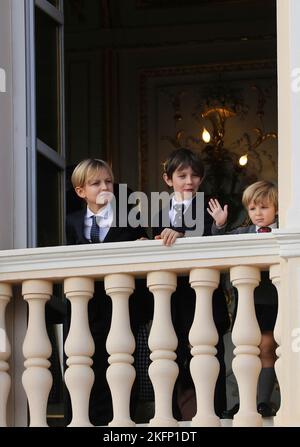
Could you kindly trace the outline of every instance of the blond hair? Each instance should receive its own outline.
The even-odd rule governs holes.
[[[274,205],[276,213],[278,210],[278,194],[276,186],[272,182],[266,181],[259,181],[252,184],[245,189],[243,194],[242,201],[243,204],[246,209],[248,208],[250,203],[253,202],[256,204],[265,201],[273,205]]]
[[[89,179],[93,178],[101,169],[106,169],[114,182],[114,178],[112,170],[108,163],[102,160],[98,159],[90,159],[90,158],[82,161],[76,166],[72,174],[71,179],[72,184],[74,188],[79,187],[83,187]]]

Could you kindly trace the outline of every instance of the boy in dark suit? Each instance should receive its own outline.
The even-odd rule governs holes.
[[[210,235],[212,221],[208,213],[198,209],[196,196],[204,175],[204,167],[198,155],[186,148],[181,148],[172,152],[164,165],[163,178],[167,185],[174,190],[174,195],[170,202],[167,210],[161,210],[159,217],[159,227],[152,227],[154,239],[163,239],[164,245],[169,246],[175,243],[177,238],[186,236],[188,230],[190,235],[200,236],[196,231],[198,222],[192,227],[186,221],[185,217],[189,214],[195,221],[201,212],[204,219],[203,236]],[[177,385],[177,403],[179,404],[180,418],[187,420],[191,419],[196,412],[193,384],[189,369],[190,351],[188,337],[189,331],[193,321],[195,305],[195,291],[189,286],[189,277],[178,277],[178,286],[172,298],[172,310],[174,326],[178,337],[177,360],[180,369]],[[216,413],[219,417],[226,408],[226,372],[224,358],[224,351],[223,336],[229,327],[229,319],[225,296],[220,286],[213,293],[213,315],[219,337],[217,347],[217,355],[220,365],[220,370],[215,391],[215,409]],[[181,403],[186,396],[190,399],[189,411],[185,411]],[[167,225],[163,225],[166,213],[169,221]]]
[[[278,309],[276,288],[272,285],[267,272],[261,272],[261,282],[254,292],[254,299],[256,315],[261,332],[260,355],[262,366],[258,384],[257,407],[259,413],[264,417],[268,417],[275,416],[276,412],[270,402],[271,396],[274,386],[276,377],[274,367],[276,356],[276,344],[273,333]],[[273,228],[277,228],[278,198],[277,189],[274,184],[268,181],[258,181],[247,187],[243,193],[242,202],[248,213],[249,220],[252,221],[250,225],[241,226],[230,231],[227,230],[227,223],[228,209],[227,205],[222,208],[217,199],[211,199],[207,210],[214,220],[212,227],[212,234],[217,235],[271,232]],[[239,404],[237,404],[225,413],[226,418],[232,418],[239,409]]]
[[[85,207],[67,216],[66,225],[67,244],[81,244],[132,241],[147,237],[145,230],[140,227],[132,228],[127,221],[127,226],[119,226],[118,199],[115,207],[111,205],[115,199],[113,192],[114,177],[110,167],[105,161],[97,159],[86,159],[79,163],[74,170],[71,179],[75,192],[85,203]],[[108,366],[108,355],[105,345],[111,322],[111,300],[105,293],[103,282],[96,282],[94,298],[89,303],[89,320],[90,328],[95,344],[95,352],[93,358],[93,367],[95,379],[90,398],[90,420],[95,425],[107,425],[112,419],[112,404],[110,391],[106,378],[106,370]],[[131,316],[138,318],[137,312],[131,312]],[[139,322],[133,322],[136,326]]]

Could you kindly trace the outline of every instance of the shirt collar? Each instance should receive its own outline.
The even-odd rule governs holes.
[[[171,206],[173,209],[174,205],[179,205],[177,204],[182,205],[182,203],[184,207],[184,211],[189,207],[193,199],[193,198],[185,200],[181,202],[179,202],[175,199],[175,195],[174,197],[173,195],[172,200]]]
[[[278,227],[278,226],[277,222],[275,222],[271,224],[266,227],[269,227],[273,229],[277,229]],[[256,225],[256,233],[260,227],[261,229],[261,227]]]
[[[86,217],[89,218],[94,215],[107,219],[111,213],[112,211],[112,207],[110,203],[108,203],[105,207],[99,210],[98,213],[96,213],[92,212],[87,206]]]

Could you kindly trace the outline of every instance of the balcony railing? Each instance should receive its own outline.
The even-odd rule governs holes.
[[[88,408],[89,396],[93,382],[92,359],[94,345],[88,325],[87,305],[93,294],[95,280],[104,280],[106,292],[111,297],[113,309],[111,327],[107,341],[107,349],[110,356],[107,376],[112,395],[114,414],[111,426],[134,426],[129,413],[129,399],[135,375],[133,356],[135,341],[130,327],[128,301],[134,287],[134,278],[146,277],[148,286],[154,297],[154,314],[149,340],[152,361],[149,370],[155,396],[155,414],[149,426],[178,426],[172,414],[172,392],[178,372],[175,353],[177,341],[170,314],[171,296],[176,287],[177,275],[189,275],[191,285],[196,291],[196,305],[194,319],[189,336],[192,347],[191,373],[194,381],[197,399],[197,413],[191,422],[191,426],[220,426],[220,419],[214,414],[213,395],[219,362],[215,359],[217,335],[211,312],[212,293],[218,285],[221,272],[230,272],[231,283],[238,289],[239,303],[232,339],[235,346],[233,366],[239,389],[240,409],[233,421],[233,426],[262,426],[262,420],[256,409],[256,388],[260,369],[259,350],[260,334],[254,311],[253,290],[260,282],[260,270],[269,270],[271,279],[279,292],[284,250],[280,242],[285,236],[274,233],[189,238],[178,240],[172,248],[164,247],[160,241],[145,241],[13,250],[0,252],[0,426],[7,426],[7,413],[11,424],[16,426],[24,424],[17,402],[23,392],[19,382],[21,374],[23,386],[28,400],[31,426],[46,426],[47,401],[52,384],[52,377],[49,371],[51,348],[45,325],[45,305],[52,295],[53,284],[63,283],[66,296],[70,301],[72,310],[71,325],[65,344],[65,352],[68,358],[65,381],[71,396],[73,413],[72,426],[89,426]],[[281,339],[285,329],[282,324],[281,311],[286,298],[279,293],[279,307],[274,336],[278,344],[276,370],[281,392],[282,407],[287,411],[293,403],[282,364],[285,346],[281,346]],[[28,320],[26,309],[17,310],[20,295],[14,286],[21,286],[23,298],[28,304]],[[28,322],[25,339],[16,326],[16,312],[19,312],[18,321]],[[18,355],[21,345],[25,361],[22,369]],[[274,420],[275,425],[282,423],[281,408]],[[299,235],[293,235],[298,247]],[[290,244],[292,251],[296,245]]]

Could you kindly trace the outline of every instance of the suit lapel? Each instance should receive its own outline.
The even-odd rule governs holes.
[[[113,226],[110,227],[105,237],[102,242],[112,242],[119,241],[119,237],[120,233],[122,230],[123,229],[119,227],[119,216],[118,211],[119,213],[119,207],[117,202],[116,204],[116,208],[114,211],[116,214],[115,218],[113,221]]]
[[[77,236],[80,242],[81,243],[85,243],[85,244],[90,242],[89,240],[85,238],[84,233],[84,221],[86,213],[86,208],[83,208],[83,209],[79,211],[77,215],[75,216],[74,225]]]
[[[103,241],[101,242],[113,242],[118,241],[119,228],[117,227],[110,227],[108,232]]]

